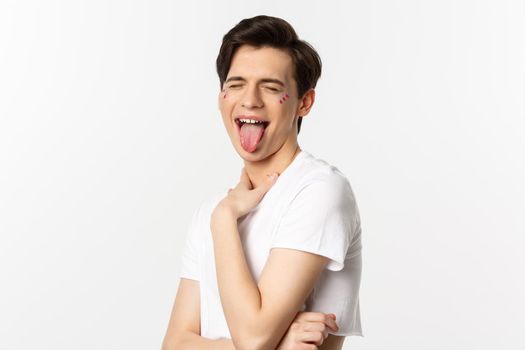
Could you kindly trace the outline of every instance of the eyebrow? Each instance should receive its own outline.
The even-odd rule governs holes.
[[[278,79],[268,78],[262,78],[264,79],[260,79],[259,82],[268,83],[274,83],[282,86],[285,87],[285,85],[282,81]],[[246,82],[246,79],[240,76],[234,76],[229,78],[224,82],[227,83],[231,81],[241,81]]]

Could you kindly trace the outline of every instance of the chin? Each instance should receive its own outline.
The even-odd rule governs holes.
[[[243,149],[241,145],[238,145],[238,149],[237,147],[235,147],[236,151],[240,157],[244,160],[249,161],[254,161],[263,159],[266,156],[261,149],[257,149],[253,152],[251,153]]]

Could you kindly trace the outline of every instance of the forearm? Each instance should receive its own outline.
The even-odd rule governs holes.
[[[164,344],[161,350],[236,350],[236,349],[231,339],[226,338],[218,339],[211,339],[205,338],[199,335],[192,332],[185,332],[179,336],[175,344]]]
[[[221,301],[226,319],[228,323],[233,340],[245,344],[255,341],[263,336],[262,332],[267,331],[260,316],[261,306],[261,296],[257,285],[248,267],[239,235],[236,218],[232,216],[226,211],[220,211],[213,214],[219,216],[214,220],[211,228],[213,236],[217,279]]]

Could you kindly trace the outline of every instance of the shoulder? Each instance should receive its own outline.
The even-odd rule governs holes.
[[[294,185],[292,200],[296,200],[314,198],[320,201],[334,201],[355,202],[355,197],[352,188],[348,179],[337,167],[319,158],[315,157],[309,153],[307,153]]]
[[[335,166],[321,159],[314,157],[310,153],[306,153],[300,166],[294,174],[294,178],[288,183],[289,189],[288,195],[284,201],[283,217],[288,216],[289,220],[295,220],[299,218],[313,220],[317,219],[323,221],[327,220],[340,221],[351,227],[351,231],[355,233],[360,225],[360,218],[359,211],[355,195],[349,180],[346,175]]]
[[[209,220],[213,211],[220,201],[227,195],[227,191],[219,191],[221,192],[216,192],[209,195],[202,199],[198,204],[193,214],[194,215],[194,219],[200,222],[205,222]]]
[[[206,223],[209,219],[213,210],[222,198],[222,193],[215,193],[199,200],[196,205],[191,211],[191,218],[190,222],[192,227],[197,230],[205,226],[201,226]]]

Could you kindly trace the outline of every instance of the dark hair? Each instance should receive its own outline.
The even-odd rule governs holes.
[[[298,97],[301,98],[311,88],[315,88],[317,81],[321,74],[321,69],[322,65],[320,57],[314,48],[304,40],[300,40],[292,26],[286,21],[280,18],[263,15],[259,15],[251,18],[244,19],[240,22],[224,35],[222,43],[216,62],[216,68],[219,75],[221,90],[226,79],[231,65],[231,61],[237,49],[245,44],[256,47],[270,47],[282,49],[288,52],[291,57],[295,67],[294,76],[297,85]],[[298,117],[298,134],[300,131],[302,117]]]

